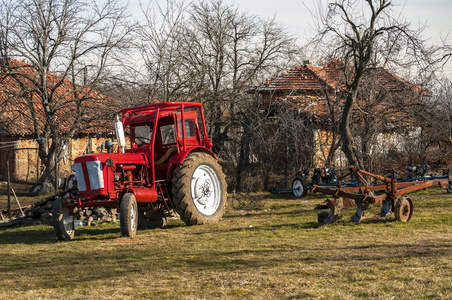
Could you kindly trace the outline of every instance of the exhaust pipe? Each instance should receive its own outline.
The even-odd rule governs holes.
[[[120,150],[120,153],[124,154],[125,152],[125,147],[126,143],[125,138],[123,126],[122,122],[119,120],[119,116],[117,115],[115,115],[116,119],[115,123],[116,139],[117,137],[118,146]]]

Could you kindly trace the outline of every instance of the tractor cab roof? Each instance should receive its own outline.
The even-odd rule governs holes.
[[[151,122],[158,118],[162,118],[168,116],[174,116],[175,112],[185,111],[189,109],[191,110],[195,108],[202,110],[202,103],[182,102],[164,102],[162,103],[158,103],[135,107],[127,108],[120,110],[124,120],[123,121],[124,125],[137,124]]]

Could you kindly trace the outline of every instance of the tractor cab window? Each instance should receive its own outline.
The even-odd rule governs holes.
[[[162,143],[165,145],[177,143],[176,142],[175,128],[174,124],[169,124],[171,125],[164,125],[160,127],[160,131],[162,139]]]
[[[185,137],[195,137],[196,135],[196,131],[195,120],[193,119],[186,119],[185,121],[184,119],[185,127]],[[178,121],[179,137],[180,138],[182,138],[182,120],[179,119]]]
[[[146,125],[142,125],[144,126],[137,126],[135,127],[135,131],[134,142],[140,147],[142,146],[150,143],[152,138],[152,126]]]

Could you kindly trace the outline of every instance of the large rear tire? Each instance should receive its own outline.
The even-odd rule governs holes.
[[[64,240],[69,241],[73,239],[75,235],[74,224],[74,217],[70,216],[70,212],[68,208],[64,206],[64,201],[66,200],[66,196],[62,198],[59,198],[54,201],[52,213],[53,223],[54,229],[57,237],[60,241]]]
[[[217,223],[222,217],[224,213],[227,195],[227,185],[221,167],[211,155],[204,153],[196,152],[188,155],[182,164],[176,167],[172,181],[172,199],[176,209],[182,221],[189,225],[196,225]]]
[[[138,224],[138,209],[136,200],[135,196],[131,193],[126,193],[122,198],[120,206],[120,227],[122,236],[127,237],[133,237],[136,235]]]

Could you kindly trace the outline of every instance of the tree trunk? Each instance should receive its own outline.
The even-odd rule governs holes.
[[[347,158],[350,165],[358,166],[362,168],[363,166],[362,158],[359,152],[356,148],[355,142],[353,136],[351,132],[350,125],[351,121],[350,120],[356,96],[356,91],[348,93],[344,108],[340,125],[340,132],[342,140],[342,150]]]
[[[245,168],[249,161],[250,149],[250,129],[249,124],[244,124],[244,134],[242,135],[240,147],[240,153],[239,160],[237,165],[236,174],[236,190],[238,191],[242,191],[243,187],[242,176],[242,174]]]

